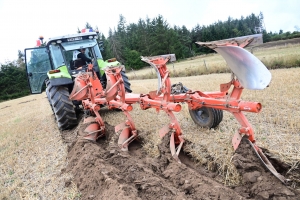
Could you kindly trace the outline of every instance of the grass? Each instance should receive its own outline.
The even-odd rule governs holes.
[[[76,199],[78,192],[75,183],[66,189],[65,182],[73,177],[67,173],[62,174],[61,171],[66,165],[66,160],[67,150],[61,139],[60,134],[44,93],[40,95],[33,95],[5,102],[0,103],[0,121],[1,119],[0,131],[0,199]]]
[[[254,51],[254,55],[260,59],[269,69],[286,68],[300,66],[300,45],[298,44],[288,44],[290,45],[272,47],[267,49],[259,48]]]
[[[168,68],[171,73],[171,77],[184,77],[200,75],[216,73],[230,73],[229,69],[226,65],[225,60],[218,54],[213,53],[213,54],[204,55],[193,58],[183,61],[178,61],[173,64],[168,64]],[[290,44],[288,45],[280,46],[276,46],[268,48],[257,48],[253,49],[253,54],[257,57],[270,69],[297,67],[300,66],[300,44]],[[127,71],[127,74],[130,80],[137,79],[149,79],[156,78],[155,70],[148,67],[137,71]]]

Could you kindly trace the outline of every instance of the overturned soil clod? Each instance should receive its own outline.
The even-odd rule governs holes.
[[[261,165],[254,156],[251,157],[251,152],[247,146],[240,148],[234,160],[241,173],[243,173],[244,185],[234,188],[236,189],[229,188],[214,180],[214,173],[205,173],[205,169],[195,165],[191,159],[183,153],[180,154],[181,164],[176,162],[172,157],[169,148],[169,139],[170,135],[166,135],[159,146],[160,154],[159,158],[151,158],[144,152],[140,141],[135,141],[130,144],[128,152],[121,151],[117,144],[118,137],[114,132],[114,127],[106,123],[106,138],[101,138],[96,142],[90,141],[80,138],[81,125],[72,132],[65,132],[63,137],[65,141],[69,146],[67,171],[72,173],[74,177],[73,181],[75,182],[81,194],[82,199],[190,199],[265,199],[279,197],[283,197],[286,199],[297,199],[297,194],[293,191],[280,183],[277,179],[263,169]],[[66,182],[66,187],[70,184]]]
[[[241,143],[236,151],[236,153],[233,158],[233,163],[243,178],[243,185],[235,188],[234,190],[240,194],[247,198],[262,199],[299,199],[299,194],[291,188],[286,186],[282,183],[270,172],[266,169],[265,169],[263,165],[259,159],[254,152],[250,145],[244,137]],[[279,168],[279,166],[274,165],[275,168]]]

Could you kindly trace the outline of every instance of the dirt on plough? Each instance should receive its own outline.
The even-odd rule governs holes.
[[[272,175],[263,168],[259,160],[246,144],[241,145],[236,154],[233,158],[233,162],[243,175],[243,185],[231,188],[225,186],[214,179],[216,175],[195,164],[190,157],[182,153],[180,155],[181,165],[172,158],[169,148],[169,136],[166,135],[159,146],[160,154],[160,158],[150,158],[143,150],[141,140],[137,140],[131,143],[128,152],[121,151],[117,144],[118,137],[114,131],[114,127],[106,123],[106,136],[94,142],[82,139],[81,136],[85,126],[81,124],[76,130],[62,132],[64,140],[68,145],[68,165],[64,171],[71,172],[74,177],[72,181],[76,184],[81,194],[81,199],[167,199],[242,199],[300,199],[300,194],[291,188],[284,185]],[[66,186],[71,185],[71,182],[65,182]]]

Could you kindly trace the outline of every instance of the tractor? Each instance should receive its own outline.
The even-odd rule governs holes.
[[[73,101],[68,98],[73,89],[75,77],[81,72],[86,71],[87,65],[76,68],[76,64],[81,59],[74,59],[74,54],[83,48],[86,49],[85,55],[92,60],[93,69],[97,74],[103,87],[105,88],[107,82],[106,75],[104,72],[106,68],[121,66],[121,63],[114,58],[105,60],[103,58],[100,50],[103,50],[103,42],[98,40],[99,32],[89,30],[82,33],[68,35],[50,38],[49,41],[43,44],[43,37],[40,37],[40,41],[37,41],[37,48],[25,48],[25,60],[26,68],[31,94],[40,94],[45,88],[49,103],[54,113],[58,126],[60,130],[70,129],[78,124],[76,113],[76,110],[80,108],[81,101]],[[125,73],[125,68],[123,65],[121,74],[124,81],[126,92],[131,92],[130,85],[128,78]]]

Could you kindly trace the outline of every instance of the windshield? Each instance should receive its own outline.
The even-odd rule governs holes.
[[[80,61],[78,60],[82,60],[76,56],[81,52],[78,50],[71,50],[69,51],[63,51],[64,56],[68,67],[73,70],[74,69],[76,68],[76,61],[82,64],[83,65],[85,65],[91,62],[85,61]],[[86,48],[84,54],[86,58],[91,60],[94,59],[95,61],[95,55],[92,50],[94,48]]]
[[[87,58],[96,60],[99,59],[103,59],[98,45],[96,40],[95,39],[91,39],[89,40],[85,40],[69,42],[65,42],[60,44],[50,45],[49,46],[51,54],[51,56],[54,66],[56,69],[64,65],[66,65],[69,69],[73,69],[74,67],[74,62],[77,58],[77,54],[78,54],[81,48],[85,48],[85,55]]]

